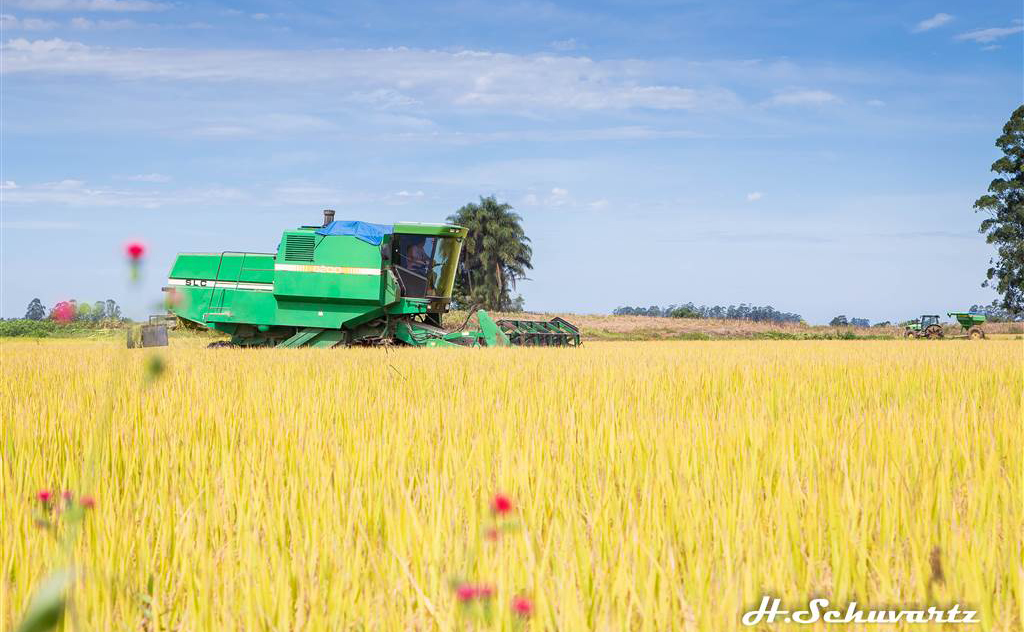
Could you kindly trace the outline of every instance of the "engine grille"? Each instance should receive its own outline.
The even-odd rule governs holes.
[[[315,237],[311,235],[286,235],[285,242],[285,261],[302,262],[314,262]]]

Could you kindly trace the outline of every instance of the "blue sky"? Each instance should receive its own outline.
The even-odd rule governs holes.
[[[177,251],[273,250],[283,229],[319,220],[322,208],[336,208],[339,218],[372,221],[441,221],[462,204],[491,193],[516,207],[533,242],[535,271],[520,287],[528,309],[600,314],[623,304],[769,304],[820,323],[837,314],[892,320],[990,302],[995,293],[979,287],[992,251],[976,231],[981,218],[970,207],[990,182],[995,138],[1022,96],[1022,10],[1019,1],[969,2],[699,1],[318,3],[282,1],[232,3],[147,0],[6,0],[2,10],[2,316],[19,316],[30,299],[116,299],[135,317],[152,312]],[[120,248],[134,238],[151,247],[141,285],[130,287]]]

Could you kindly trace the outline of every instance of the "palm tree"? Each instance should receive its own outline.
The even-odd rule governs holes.
[[[498,203],[494,196],[480,198],[479,203],[466,204],[448,218],[449,222],[468,228],[469,233],[462,251],[462,260],[466,274],[459,276],[455,291],[455,300],[461,306],[479,305],[485,309],[499,311],[517,311],[522,309],[522,297],[512,298],[511,293],[518,280],[526,279],[526,270],[532,269],[531,259],[532,249],[520,223],[521,217],[512,211],[512,206],[506,203]]]

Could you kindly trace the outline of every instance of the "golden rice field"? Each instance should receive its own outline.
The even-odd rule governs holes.
[[[33,523],[39,489],[92,494],[96,499],[72,548],[76,572],[66,625],[74,631],[316,630],[738,630],[742,614],[767,594],[799,607],[815,596],[874,605],[959,605],[976,609],[982,624],[942,629],[1021,630],[1024,619],[1024,511],[1022,407],[1024,344],[991,341],[897,341],[593,343],[578,350],[538,349],[429,350],[206,350],[196,341],[177,341],[161,354],[167,369],[155,380],[146,379],[147,352],[128,351],[106,341],[6,342],[0,344],[2,447],[0,510],[0,628],[14,627],[37,585],[69,559],[49,532]],[[492,498],[500,491],[512,500],[511,527],[493,538]],[[461,603],[452,586],[460,581],[493,588],[495,594]],[[852,629],[844,626],[778,624],[757,629]],[[529,617],[512,612],[512,599],[528,599]],[[895,629],[939,629],[939,625],[901,625]]]

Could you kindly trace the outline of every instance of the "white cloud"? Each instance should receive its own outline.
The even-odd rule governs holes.
[[[56,22],[35,18],[19,18],[13,15],[7,14],[0,14],[0,28],[7,30],[39,31],[50,30],[59,26]]]
[[[122,177],[125,180],[138,182],[157,183],[166,183],[172,180],[171,176],[158,173],[152,173],[148,174],[141,174]]]
[[[0,190],[11,190],[19,188],[15,181],[7,180],[0,183]]]
[[[111,12],[141,12],[160,11],[170,8],[169,4],[162,3],[149,0],[9,0],[10,5],[30,11],[88,11]]]
[[[778,105],[782,106],[797,105],[805,105],[816,106],[839,103],[842,100],[837,96],[829,92],[822,90],[790,90],[776,93],[773,97],[766,102],[769,105]]]
[[[867,105],[873,107],[881,107],[885,106],[885,102],[881,100],[877,99],[871,99],[866,102]]]
[[[0,225],[3,229],[18,230],[75,230],[83,228],[80,224],[73,222],[50,221],[29,220],[25,221],[5,221]]]
[[[938,28],[950,22],[955,18],[951,15],[946,13],[937,13],[935,15],[920,22],[913,28],[913,33],[922,32]]]
[[[552,49],[559,51],[570,51],[578,48],[578,44],[575,38],[568,38],[570,39],[553,41],[550,45]]]
[[[319,117],[309,115],[276,113],[244,118],[235,118],[229,121],[211,121],[202,123],[189,130],[195,136],[213,138],[235,138],[335,131],[337,128],[335,124]]]
[[[85,182],[77,179],[64,179],[64,180],[46,183],[38,186],[39,188],[44,189],[60,191],[73,190],[81,190],[84,186]]]
[[[763,193],[758,191],[754,191],[756,192],[751,192],[746,195],[746,200],[749,202],[754,202],[759,200],[763,198]]]
[[[965,33],[958,34],[954,39],[962,41],[972,41],[980,43],[989,43],[1010,35],[1024,31],[1024,25],[1018,23],[1013,26],[980,29],[976,29]]]
[[[252,19],[261,21],[269,18],[269,15],[265,13],[255,13],[250,16]]]
[[[114,30],[132,28],[139,26],[137,22],[129,19],[113,20],[93,20],[82,17],[75,17],[70,20],[70,25],[73,29],[80,30]]]
[[[339,202],[347,197],[340,190],[330,187],[311,184],[293,184],[274,188],[269,199],[275,204],[305,206],[329,208],[340,208]]]
[[[496,142],[516,142],[549,143],[602,141],[710,138],[710,133],[676,129],[659,129],[646,126],[618,126],[602,128],[580,129],[558,129],[554,130],[538,129],[528,129],[508,131],[476,132],[448,131],[440,130],[389,132],[375,136],[379,140],[443,143],[462,145]],[[389,124],[386,120],[379,122],[383,125]],[[400,120],[396,124],[402,124]]]
[[[348,95],[345,100],[350,103],[363,104],[383,109],[408,107],[421,104],[418,100],[402,93],[397,90],[388,88],[382,88],[365,92],[355,92]]]
[[[560,187],[554,187],[544,201],[546,205],[553,207],[559,207],[569,205],[573,203],[568,190]]]
[[[46,40],[28,40],[19,38],[13,40],[9,40],[0,47],[0,51],[6,52],[10,51],[31,57],[46,56],[51,56],[74,51],[85,51],[89,48],[77,42],[70,42],[57,38]],[[9,68],[4,71],[9,72]]]
[[[589,203],[588,205],[591,209],[596,210],[605,210],[609,205],[609,201],[605,199],[599,199]]]
[[[424,192],[420,190],[414,192],[410,192],[406,190],[403,190],[396,193],[395,195],[399,197],[416,197],[416,198],[424,196]]]
[[[568,56],[528,55],[467,51],[453,52],[399,48],[366,50],[213,50],[131,49],[88,46],[58,39],[32,41],[17,38],[3,44],[4,73],[51,73],[63,75],[104,75],[122,79],[149,79],[196,81],[249,81],[265,83],[341,85],[352,98],[386,103],[391,108],[424,103],[453,105],[460,108],[522,111],[538,109],[594,110],[651,109],[659,110],[724,109],[740,103],[733,91],[719,87],[691,87],[659,83],[650,64],[637,60],[610,61]]]
[[[237,125],[223,125],[212,124],[208,125],[202,125],[194,128],[189,132],[195,136],[209,138],[237,138],[256,135],[257,131],[255,128]]]
[[[5,205],[15,209],[20,207],[57,206],[104,208],[119,208],[129,210],[154,209],[167,206],[181,206],[226,203],[236,204],[247,196],[238,190],[216,186],[199,189],[183,189],[175,191],[158,191],[133,190],[88,185],[85,181],[74,179],[65,179],[58,181],[20,186],[15,185],[14,189],[5,191],[3,197]]]

